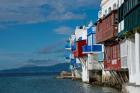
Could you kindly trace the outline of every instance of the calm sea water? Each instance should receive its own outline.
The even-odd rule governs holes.
[[[56,79],[55,76],[23,76],[25,77],[21,76],[23,77],[0,77],[0,93],[120,93],[117,90],[109,88],[101,87],[92,87],[91,85],[82,83],[83,82],[78,81],[66,80]]]

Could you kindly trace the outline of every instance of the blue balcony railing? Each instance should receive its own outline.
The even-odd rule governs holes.
[[[76,50],[76,44],[71,46],[71,50],[74,51]]]
[[[69,60],[70,58],[70,52],[66,51],[64,54],[65,59]]]
[[[76,68],[80,68],[82,66],[78,63],[76,63],[76,59],[71,59],[70,65],[71,64],[76,70]]]
[[[70,44],[66,44],[65,47],[65,49],[71,49],[71,48]]]
[[[104,53],[103,52],[99,52],[101,53],[98,53],[98,60],[99,62],[103,62],[104,57]]]
[[[89,46],[91,45],[87,45],[82,47],[83,53],[91,53],[102,52],[102,45],[93,45]]]
[[[96,32],[94,31],[92,27],[91,27],[87,30],[87,34],[88,36],[92,34],[96,34]]]
[[[70,64],[72,65],[76,64],[76,59],[71,59]]]
[[[70,56],[65,56],[65,59],[69,60],[70,58]]]

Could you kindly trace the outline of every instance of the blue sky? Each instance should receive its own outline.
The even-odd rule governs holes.
[[[99,8],[100,0],[11,0],[0,0],[0,12],[1,10],[0,17],[0,69],[7,69],[20,67],[24,66],[33,65],[43,66],[52,65],[65,62],[64,57],[64,51],[65,41],[68,37],[74,30],[77,25],[81,25],[86,24],[91,20],[94,22],[96,21]]]

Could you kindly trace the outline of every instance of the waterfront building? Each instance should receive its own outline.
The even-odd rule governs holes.
[[[85,82],[89,82],[89,75],[87,67],[87,62],[86,61],[87,59],[86,54],[84,54],[82,50],[82,46],[86,45],[87,33],[86,27],[84,26],[79,26],[81,27],[76,27],[75,33],[76,39],[76,50],[73,52],[74,56],[77,60],[77,61],[81,63],[82,69],[82,81]]]
[[[139,84],[140,86],[140,19],[139,21],[140,15],[140,0],[119,0],[119,27],[118,25],[119,31],[119,36],[121,47],[122,56],[121,59],[127,63],[129,71],[129,83],[127,88],[128,88],[129,93],[139,93],[140,89]]]
[[[117,38],[118,30],[118,11],[117,13],[118,7],[118,0],[102,0],[101,5],[101,10],[99,12],[99,19],[97,20],[96,27],[96,42],[102,44],[104,44],[105,49],[104,52],[104,69],[107,70],[119,70],[121,69],[120,52],[120,45],[117,39],[115,38]]]
[[[95,26],[94,28],[92,22],[89,22],[91,23],[87,26],[82,26],[76,27],[74,34],[70,37],[69,41],[67,41],[66,49],[71,51],[70,56],[70,63],[72,72],[74,77],[78,78],[80,75],[83,82],[87,82],[87,83],[91,81],[91,83],[94,78],[95,80],[95,76],[100,77],[100,80],[98,81],[101,81],[102,72],[103,68],[102,61],[103,63],[103,51],[104,53],[103,45],[99,44],[96,44],[95,39],[96,39],[95,34]]]
[[[66,50],[66,55],[65,56],[67,61],[70,62],[70,68],[72,73],[72,77],[75,78],[79,79],[80,77],[81,79],[81,68],[80,70],[81,67],[80,62],[78,62],[76,58],[75,58],[73,53],[76,49],[76,42],[75,38],[76,40],[75,35],[72,34],[69,39],[69,40],[66,41],[66,45],[65,48],[67,51]]]
[[[75,38],[71,38],[69,42],[71,42],[70,45],[71,48],[66,48],[67,50],[71,50],[71,62],[74,70],[77,66],[82,68],[80,76],[81,76],[83,82],[89,82],[92,78],[96,79],[94,77],[99,74],[97,72],[102,70],[102,76],[107,75],[105,76],[109,76],[109,82],[111,78],[111,80],[115,81],[114,85],[118,84],[122,85],[126,84],[127,86],[126,87],[129,92],[130,93],[138,93],[139,90],[140,92],[140,19],[139,21],[140,15],[140,0],[102,0],[101,3],[101,9],[98,13],[98,19],[96,23],[95,22],[96,28],[94,28],[92,23],[90,23],[87,27],[85,26],[76,27],[76,28],[75,32],[73,36]],[[81,64],[81,67],[80,65],[76,64]],[[79,71],[76,72],[80,72],[80,69]],[[105,81],[106,83],[106,78]],[[96,75],[95,74],[96,71]]]
[[[95,22],[96,28],[96,43],[105,45],[104,46],[104,69],[107,73],[107,77],[108,76],[114,81],[115,79],[115,83],[121,85],[127,82],[128,82],[128,67],[126,58],[126,54],[127,46],[125,44],[121,44],[118,33],[119,33],[120,25],[118,21],[119,17],[118,18],[119,14],[118,12],[120,4],[121,3],[123,2],[119,0],[102,0],[100,5],[101,9],[98,14],[98,19],[96,23]],[[120,47],[124,47],[123,49]],[[121,25],[123,23],[122,21]],[[123,28],[122,26],[121,30]]]
[[[87,57],[87,62],[86,60],[87,66],[87,68],[89,76],[88,75],[89,79],[89,82],[95,81],[98,80],[96,81],[101,81],[102,79],[101,80],[103,67],[102,65],[103,59],[103,45],[99,44],[96,44],[95,39],[96,39],[95,34],[96,34],[95,30],[95,26],[94,28],[92,23],[91,21],[87,28],[87,38],[86,42],[87,42],[85,46],[82,47],[83,51],[84,54],[88,54],[86,55]]]

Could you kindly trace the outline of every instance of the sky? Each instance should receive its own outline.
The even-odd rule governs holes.
[[[0,12],[1,10],[0,17],[0,70],[7,69],[16,68],[26,66],[45,66],[52,65],[65,62],[65,57],[64,59],[65,52],[64,45],[65,47],[65,42],[68,38],[71,33],[74,32],[76,26],[85,25],[86,25],[92,20],[94,23],[97,19],[97,17],[100,4],[100,0],[0,0]]]

